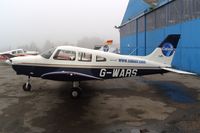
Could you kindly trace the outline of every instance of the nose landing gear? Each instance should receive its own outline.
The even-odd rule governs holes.
[[[23,88],[24,91],[31,91],[30,76],[28,76],[28,81],[24,84],[22,88]]]

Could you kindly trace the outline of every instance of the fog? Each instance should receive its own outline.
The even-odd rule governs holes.
[[[119,26],[121,22],[128,3],[128,0],[66,0],[0,0],[0,51],[17,48],[21,46],[30,45],[34,44],[40,48],[44,47],[44,46],[48,41],[54,44],[62,45],[64,44],[75,45],[85,38],[98,38],[97,40],[105,41],[108,39],[113,39],[115,44],[119,44],[119,31],[114,28],[115,25]]]

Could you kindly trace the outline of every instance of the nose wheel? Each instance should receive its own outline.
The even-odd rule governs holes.
[[[23,90],[26,91],[31,91],[31,84],[29,83],[25,83],[23,86]]]
[[[28,81],[24,84],[22,88],[23,88],[24,91],[31,91],[30,76],[28,76]]]
[[[81,88],[79,87],[80,85],[80,83],[78,82],[73,82],[73,86],[70,93],[71,97],[71,98],[76,99],[80,97],[82,89],[81,91]]]

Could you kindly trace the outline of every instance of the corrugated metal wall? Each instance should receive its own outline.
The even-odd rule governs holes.
[[[173,34],[177,33],[181,34],[181,39],[177,49],[175,57],[172,65],[177,68],[193,72],[200,74],[200,60],[199,62],[200,54],[200,13],[200,0],[175,0],[167,4],[146,14],[145,15],[130,21],[131,22],[124,25],[123,24],[120,30],[121,40],[121,53],[124,54],[145,55],[151,53],[168,34]]]

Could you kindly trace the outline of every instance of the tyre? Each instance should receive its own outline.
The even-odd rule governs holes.
[[[71,95],[71,98],[76,99],[80,97],[81,92],[80,88],[72,88],[70,95]]]
[[[26,82],[23,86],[23,90],[26,91],[31,91],[31,84],[29,83],[27,84]]]

